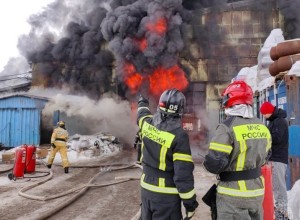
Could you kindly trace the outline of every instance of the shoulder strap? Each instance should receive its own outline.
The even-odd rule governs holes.
[[[232,124],[234,119],[235,119],[236,116],[230,116],[223,122],[224,126],[225,124],[228,128],[231,127]]]

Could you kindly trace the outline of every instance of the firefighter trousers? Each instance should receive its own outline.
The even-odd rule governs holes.
[[[141,214],[142,220],[180,220],[182,219],[181,206],[181,200],[179,196],[177,195],[170,195],[158,193],[155,193],[142,188],[141,193],[142,201]]]
[[[217,193],[217,219],[228,220],[263,220],[263,211],[262,207],[263,197],[245,198],[228,196]]]
[[[59,152],[61,156],[63,168],[68,167],[69,167],[69,162],[67,156],[67,148],[65,143],[61,143],[55,142],[55,146],[56,146],[55,148],[51,147],[50,156],[49,154],[48,164],[52,164],[56,155],[57,152]]]

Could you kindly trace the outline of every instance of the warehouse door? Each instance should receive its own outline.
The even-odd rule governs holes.
[[[2,116],[0,124],[0,142],[6,147],[15,147],[24,144],[31,144],[38,145],[40,140],[40,113],[38,109],[28,108],[19,109],[17,108],[9,108],[7,109],[0,109],[0,115]]]

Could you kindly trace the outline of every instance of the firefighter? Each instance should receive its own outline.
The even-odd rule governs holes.
[[[48,161],[48,162],[47,166],[50,170],[56,154],[58,152],[59,152],[61,156],[62,160],[62,164],[64,169],[64,172],[67,173],[69,172],[69,164],[67,154],[67,142],[69,135],[65,127],[65,123],[64,121],[60,121],[56,124],[58,125],[57,128],[54,129],[51,138],[51,150]]]
[[[235,81],[228,86],[223,94],[222,104],[225,109],[226,120],[219,124],[209,145],[209,149],[203,164],[208,171],[214,174],[217,174],[219,179],[216,190],[216,198],[217,218],[222,220],[243,219],[252,219],[263,220],[263,214],[262,205],[264,194],[264,180],[261,174],[261,168],[264,163],[271,145],[271,136],[269,130],[260,120],[253,116],[253,93],[251,87],[243,81]]]
[[[156,113],[152,115],[149,109],[149,104],[148,100],[141,96],[138,102],[138,108],[137,117],[138,123],[142,136],[142,157],[143,173],[141,177],[141,190],[142,210],[141,214],[143,220],[163,220],[167,219],[178,220],[182,220],[181,203],[183,203],[186,213],[186,219],[192,218],[198,205],[194,187],[194,175],[193,177],[194,164],[192,158],[188,135],[182,128],[182,117],[185,105],[185,95],[176,89],[171,89],[163,92],[160,98]]]
[[[141,134],[140,129],[136,134],[134,142],[134,149],[138,150],[137,151],[137,163],[140,164],[141,164],[141,151],[142,145]]]

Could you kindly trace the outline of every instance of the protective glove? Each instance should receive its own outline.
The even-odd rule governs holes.
[[[186,218],[185,216],[184,220],[189,220],[193,218],[191,217],[193,217],[195,213],[195,209],[194,211],[190,212],[192,211],[188,212],[190,211],[186,211]]]
[[[183,202],[186,212],[186,218],[185,216],[184,220],[188,220],[192,219],[193,215],[194,217],[195,211],[196,209],[199,205],[196,199],[196,195],[194,195],[193,198],[192,198],[188,200],[183,200]]]
[[[55,144],[53,143],[51,143],[51,147],[56,148]]]
[[[147,98],[143,97],[144,96],[140,94],[138,100],[138,104],[145,103],[145,104],[149,104],[149,102]]]

